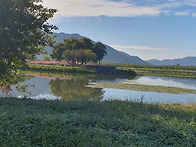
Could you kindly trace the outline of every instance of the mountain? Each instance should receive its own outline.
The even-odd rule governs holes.
[[[154,65],[178,65],[178,64],[182,66],[196,66],[196,57],[186,57],[177,59],[170,60],[172,59],[159,60],[155,59],[149,60],[147,62]]]
[[[145,65],[149,65],[148,63],[144,61],[140,58],[136,56],[131,56],[123,52],[115,50],[115,49],[107,45],[106,44],[107,55],[103,58],[102,62],[109,63],[119,63],[130,64]]]
[[[123,52],[119,51],[118,51],[115,49],[107,45],[106,46],[107,54],[101,62],[110,63],[118,63],[133,64],[144,65],[148,65],[150,64],[146,62],[139,58],[140,57],[135,56],[131,56]],[[73,37],[79,39],[83,37],[85,37],[78,34],[72,34],[58,33],[54,33],[54,35],[58,36],[53,40],[57,42],[61,42],[65,39],[67,39]],[[48,52],[48,56],[51,53],[52,49],[51,47],[47,47],[45,48]],[[37,55],[37,59],[41,60],[43,59],[43,55],[39,55],[38,57]]]

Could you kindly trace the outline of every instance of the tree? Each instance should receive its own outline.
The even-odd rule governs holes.
[[[1,79],[0,84],[4,84],[10,81],[9,78],[17,74],[16,69],[19,67],[26,65],[27,61],[34,58],[37,54],[44,53],[44,46],[48,45],[52,46],[50,34],[52,29],[57,29],[57,27],[49,24],[48,19],[52,18],[56,10],[52,9],[44,8],[40,2],[43,2],[40,0],[1,0],[0,3],[0,75]]]
[[[95,59],[96,63],[98,60],[100,66],[100,61],[102,60],[105,55],[107,55],[106,47],[103,43],[99,42],[98,42],[96,43],[95,43],[92,49],[92,50],[97,56],[96,61]]]
[[[96,58],[96,54],[94,53],[89,49],[81,49],[77,50],[65,50],[62,55],[62,58],[68,62],[70,62],[71,60],[72,64],[75,64],[75,62],[83,64],[84,63],[86,64],[87,62],[92,61]]]
[[[87,49],[92,49],[93,45],[92,40],[89,39],[84,37],[84,38],[79,39],[75,38],[64,39],[64,41],[59,43],[56,43],[53,48],[51,56],[52,58],[58,60],[58,61],[63,60],[63,57],[62,56],[65,50],[72,50]]]
[[[46,55],[43,59],[43,61],[51,61],[51,57],[47,56]]]
[[[76,61],[81,63],[81,64],[85,63],[86,64],[88,62],[95,60],[96,56],[96,54],[91,51],[93,50],[87,49],[83,50],[85,49],[81,49],[76,51],[75,52],[76,56],[75,54],[76,60]]]
[[[69,38],[71,39],[65,39],[63,42],[55,44],[53,48],[51,56],[52,58],[57,60],[61,60],[65,59],[65,60],[69,59],[68,56],[69,54],[70,56],[70,51],[74,51],[75,56],[77,59],[75,60],[83,63],[81,64],[86,63],[93,60],[94,61],[99,61],[99,65],[100,63],[100,62],[106,54],[107,54],[105,45],[103,43],[99,42],[93,44],[92,40],[91,40],[88,38],[83,38],[79,39],[73,38]],[[70,50],[66,52],[65,52],[66,50]]]
[[[76,61],[76,56],[73,50],[65,50],[62,55],[62,59],[67,60],[65,61],[70,62],[71,61],[73,65]]]

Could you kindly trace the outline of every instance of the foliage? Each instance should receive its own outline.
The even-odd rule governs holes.
[[[43,61],[51,61],[51,57],[47,56],[46,55],[43,59]]]
[[[90,49],[85,50],[79,49],[81,50],[77,50],[76,53],[76,61],[81,63],[81,64],[85,63],[86,64],[88,62],[92,61],[96,58],[96,54],[91,51]]]
[[[51,56],[52,58],[58,60],[58,61],[63,59],[63,56],[62,56],[65,50],[71,50],[75,51],[81,49],[91,49],[93,45],[92,41],[90,39],[86,38],[76,39],[78,38],[71,38],[67,39],[64,39],[64,41],[59,43],[56,43],[53,48]]]
[[[58,100],[54,101],[39,100],[39,101],[27,99],[4,98],[0,98],[0,146],[123,146],[147,146],[151,147],[164,146],[187,146],[192,147],[196,146],[195,133],[196,135],[196,105],[194,104],[188,106],[184,106],[176,104],[168,105],[148,104],[144,104],[125,101],[106,101],[102,102],[94,101],[67,101],[63,102]]]
[[[63,73],[67,72],[80,73],[96,73],[96,71],[94,70],[87,69],[83,67],[79,67],[75,66],[74,67],[68,66],[66,66],[52,65],[54,66],[46,65],[42,66],[44,65],[28,65],[30,66],[26,69],[41,71],[47,71],[54,72],[52,71],[57,72],[65,72]]]
[[[76,57],[75,52],[76,51],[70,50],[65,50],[62,54],[62,59],[63,59],[68,62],[72,61],[70,62],[75,63],[76,59],[75,55]]]
[[[56,10],[52,9],[45,8],[40,4],[41,0],[1,0],[0,3],[0,74],[1,80],[0,84],[2,85],[11,82],[9,77],[14,77],[17,73],[17,68],[25,65],[27,60],[35,58],[35,54],[44,53],[43,47],[47,45],[51,45],[51,38],[48,34],[54,29],[58,29],[56,27],[47,23],[48,19],[52,18]]]
[[[74,63],[77,61],[82,63],[86,63],[93,60],[94,61],[99,61],[100,64],[100,62],[106,54],[107,54],[105,45],[100,42],[93,44],[92,40],[91,40],[87,38],[75,39],[77,38],[69,38],[71,39],[66,39],[62,42],[60,43],[56,43],[56,45],[54,45],[51,56],[54,59],[59,60],[63,60],[63,59],[69,62],[69,61],[73,61],[71,62]]]
[[[94,54],[91,50],[87,49],[81,49],[77,50],[65,50],[62,55],[62,58],[68,62],[70,62],[71,60],[72,64],[75,64],[75,62],[82,64],[85,63],[85,64],[90,61],[92,61],[96,58],[96,54]]]
[[[97,56],[96,61],[95,59],[96,63],[98,60],[100,66],[100,61],[102,60],[105,55],[107,55],[106,47],[103,43],[99,42],[98,42],[96,43],[95,43],[92,50],[93,50],[93,51]]]

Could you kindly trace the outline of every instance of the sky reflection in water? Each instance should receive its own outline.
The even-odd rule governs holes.
[[[29,97],[35,99],[44,99],[53,100],[57,99],[68,100],[80,100],[84,99],[89,100],[109,100],[113,99],[124,100],[141,101],[141,98],[143,98],[143,102],[152,103],[175,103],[188,104],[193,102],[196,103],[196,94],[173,94],[153,92],[148,92],[129,90],[106,88],[103,89],[99,88],[98,89],[85,87],[89,80],[96,80],[100,82],[129,83],[129,84],[133,83],[140,84],[153,85],[168,86],[185,88],[192,89],[196,89],[196,80],[188,79],[168,78],[164,77],[150,76],[139,76],[129,81],[127,78],[117,78],[97,77],[92,77],[78,76],[76,77],[72,77],[61,79],[55,79],[47,78],[35,77],[22,83],[22,84],[27,85],[31,84],[35,85],[26,89],[32,94],[22,93],[22,94],[16,90],[16,86],[13,86],[13,90],[9,92],[9,96],[16,96],[20,98],[26,96],[24,97]],[[0,94],[3,95],[2,92]]]

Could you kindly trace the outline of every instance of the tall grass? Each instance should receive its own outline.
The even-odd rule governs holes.
[[[0,98],[0,146],[79,146],[191,146],[196,146],[196,105],[194,104],[188,106],[184,106],[176,104],[170,105],[146,104],[124,101],[106,101],[102,102],[94,101],[56,101],[36,100],[9,98]]]

